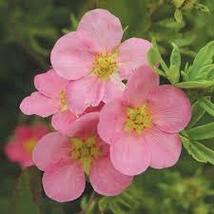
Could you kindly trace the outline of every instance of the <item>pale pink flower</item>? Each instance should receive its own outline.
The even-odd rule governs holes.
[[[107,144],[103,143],[97,134],[97,126],[99,118],[99,113],[95,112],[91,112],[84,115],[79,118],[73,123],[71,124],[69,136],[64,136],[57,132],[50,133],[43,137],[37,145],[33,152],[33,160],[37,167],[44,172],[42,180],[44,190],[48,197],[60,202],[75,200],[84,192],[86,180],[85,175],[89,176],[89,180],[92,186],[97,193],[108,196],[111,196],[119,194],[131,183],[133,177],[124,175],[114,169],[109,158],[109,149]]]
[[[77,117],[68,109],[67,90],[70,81],[64,79],[56,74],[56,72],[52,69],[44,73],[36,75],[34,79],[34,83],[35,87],[38,91],[34,92],[23,100],[20,105],[20,108],[23,113],[27,115],[32,115],[34,114],[43,117],[47,117],[53,115],[52,120],[52,125],[55,129],[60,131],[64,133],[71,122],[73,122]]]
[[[187,125],[191,118],[191,104],[183,91],[171,85],[163,85],[159,86],[159,77],[147,67],[142,67],[137,70],[129,80],[126,89],[122,98],[105,105],[101,111],[100,116],[100,121],[98,125],[98,132],[101,137],[106,143],[110,144],[110,157],[114,167],[122,173],[129,175],[136,175],[146,170],[149,166],[153,168],[159,169],[172,166],[178,161],[181,151],[181,145],[178,133],[180,131]]]
[[[70,80],[76,80],[73,84],[69,86],[70,93],[69,100],[70,105],[73,111],[77,113],[81,113],[89,106],[97,106],[102,100],[106,103],[121,96],[125,86],[122,82],[123,79],[128,79],[134,70],[142,65],[148,65],[147,54],[151,46],[151,43],[145,40],[138,38],[132,38],[121,43],[123,34],[123,30],[119,19],[106,10],[102,9],[96,9],[88,12],[83,16],[76,31],[67,34],[60,38],[55,45],[51,53],[51,62],[53,67],[58,74],[64,78]]]
[[[11,139],[5,147],[5,153],[9,160],[13,162],[17,162],[22,168],[34,165],[32,161],[32,152],[36,144],[40,138],[44,135],[48,133],[48,128],[45,126],[40,124],[38,125],[33,126],[25,125],[19,125],[15,130],[13,135]]]

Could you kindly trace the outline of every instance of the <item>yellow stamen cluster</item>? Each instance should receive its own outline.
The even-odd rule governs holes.
[[[72,138],[70,139],[71,147],[71,152],[70,154],[72,159],[79,161],[81,163],[84,170],[86,174],[89,174],[90,168],[92,161],[100,156],[102,152],[101,148],[97,145],[95,137],[89,137],[85,139],[76,138]]]
[[[113,73],[117,71],[118,68],[117,63],[117,58],[118,54],[116,52],[112,54],[106,53],[98,54],[95,58],[93,65],[92,72],[93,73],[98,77],[103,80],[108,80]]]
[[[65,94],[65,92],[63,89],[59,94],[60,105],[60,109],[62,112],[68,110],[68,103],[67,98]]]
[[[31,140],[27,140],[23,145],[25,151],[29,154],[31,154],[33,150],[36,145],[37,141],[34,139],[29,139]]]
[[[130,132],[134,132],[138,134],[141,134],[144,129],[149,128],[152,126],[152,119],[151,114],[147,106],[145,105],[142,106],[134,108],[128,108],[127,111],[127,118],[125,122],[124,127],[125,131]]]

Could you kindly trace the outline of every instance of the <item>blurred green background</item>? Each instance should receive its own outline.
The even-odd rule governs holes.
[[[66,32],[75,30],[78,21],[84,13],[90,9],[99,7],[107,9],[120,18],[123,28],[128,27],[123,38],[136,37],[141,37],[151,40],[156,40],[167,63],[172,48],[171,42],[176,43],[180,48],[182,55],[182,63],[191,62],[197,51],[208,42],[214,39],[214,0],[201,1],[189,0],[177,1],[163,0],[45,0],[0,0],[0,115],[0,214],[36,214],[40,213],[45,214],[104,213],[113,213],[118,214],[123,213],[132,214],[155,213],[171,214],[182,213],[205,214],[214,213],[214,173],[211,165],[199,164],[184,152],[177,166],[170,169],[159,171],[150,169],[136,179],[134,184],[121,196],[111,198],[107,198],[92,194],[90,184],[84,196],[74,202],[58,204],[45,197],[41,189],[39,172],[33,168],[22,173],[18,165],[9,162],[4,154],[4,146],[7,142],[14,128],[20,123],[28,123],[36,119],[31,117],[25,117],[20,113],[19,106],[20,101],[33,90],[33,76],[48,69],[50,65],[49,58],[50,51],[57,39]],[[174,15],[176,8],[176,2],[183,2],[177,11],[176,22]],[[206,13],[206,8],[200,5],[201,2],[211,11]],[[213,143],[213,138],[211,142],[204,142],[209,144]]]

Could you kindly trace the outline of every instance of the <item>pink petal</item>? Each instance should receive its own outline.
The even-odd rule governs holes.
[[[43,171],[49,167],[50,166],[56,163],[60,160],[63,159],[67,159],[67,157],[69,146],[66,137],[57,132],[53,132],[51,133],[50,133],[41,138],[41,139],[37,144],[33,151],[33,153],[32,157],[33,161],[38,168]]]
[[[124,131],[123,130],[123,126],[126,116],[125,108],[120,101],[115,100],[115,101],[105,105],[102,109],[100,113],[100,119],[98,125],[98,133],[103,140],[107,143],[111,144],[112,143],[122,135]]]
[[[45,125],[38,123],[39,124],[35,124],[32,128],[33,136],[37,139],[39,139],[43,136],[48,133],[48,127]]]
[[[26,153],[23,149],[22,144],[16,141],[15,141],[8,143],[5,147],[5,153],[9,160],[11,160],[13,162],[17,162],[22,167],[32,166],[33,164],[32,160],[31,155]]]
[[[15,129],[14,136],[16,140],[21,142],[33,137],[34,133],[33,134],[33,129],[31,128],[27,125],[21,124],[23,125],[20,125]]]
[[[191,105],[187,97],[183,91],[173,86],[167,85],[163,85],[153,90],[150,95],[149,100],[150,111],[152,112],[153,122],[162,130],[166,132],[172,133],[176,133],[180,131],[186,127],[189,122],[191,118]]]
[[[125,84],[123,84],[121,79],[119,79],[119,77],[114,75],[111,79],[111,80],[106,83],[105,94],[103,100],[106,103],[108,103],[114,100],[114,99],[118,99],[118,98],[122,97],[123,92],[125,89]]]
[[[148,145],[146,144],[142,138],[138,138],[133,136],[125,136],[123,137],[122,137],[117,141],[111,144],[110,149],[110,155],[112,163],[115,168],[122,173],[126,175],[135,175],[139,174],[143,172],[149,167],[151,158],[151,154]]]
[[[27,97],[21,102],[20,107],[21,110],[24,114],[29,115],[34,115],[32,114],[38,115],[42,117],[47,117],[57,112],[58,110],[58,105],[57,101],[46,97],[38,92],[34,92],[29,96]]]
[[[122,174],[115,169],[112,164],[108,157],[104,157],[95,161],[92,166],[89,177],[90,177],[90,182],[94,190],[98,193],[102,195],[109,196],[114,196],[119,194],[125,190],[131,183],[132,182],[132,178],[131,176],[127,176]]]
[[[144,103],[148,97],[150,91],[155,88],[159,85],[159,76],[153,72],[150,68],[146,66],[142,66],[132,75],[128,81],[128,83],[126,89],[124,93],[124,97],[123,98],[124,102],[128,105],[139,105]]]
[[[83,192],[85,188],[85,178],[84,173],[82,169],[79,165],[75,163],[68,162],[66,163],[59,163],[55,165],[49,170],[44,173],[42,181],[44,190],[48,197],[59,202],[65,202],[74,200],[80,197]]]
[[[56,43],[51,53],[51,62],[54,69],[57,73],[58,74],[62,77],[69,80],[76,80],[87,75],[91,70],[94,57],[97,52],[95,51],[93,43],[85,34],[84,32],[79,33],[75,32],[74,32],[67,34],[60,38]]]
[[[97,45],[99,49],[99,51],[110,51],[115,48],[120,44],[123,34],[123,30],[119,19],[113,15],[108,11],[103,9],[96,9],[88,12],[83,16],[80,22],[78,27],[78,31],[82,31],[87,32],[89,36],[95,40]]]
[[[89,107],[84,111],[83,115],[85,113],[96,112],[100,112],[104,105],[105,105],[102,101],[98,106],[93,106],[95,107],[91,106]]]
[[[97,78],[93,76],[88,76],[86,77],[81,79],[73,82],[68,86],[68,93],[69,107],[71,111],[77,113],[75,114],[80,114],[84,112],[88,106],[97,106],[102,100],[104,96],[104,89],[105,91],[104,83]]]
[[[170,167],[176,164],[180,156],[182,147],[178,135],[174,134],[168,134],[161,131],[157,129],[153,129],[144,136],[145,140],[148,145],[150,149],[151,155],[151,161],[150,166],[154,168],[159,169]]]
[[[147,57],[148,52],[151,47],[151,43],[149,41],[137,38],[132,38],[123,42],[119,48],[119,69],[123,78],[127,79],[133,72],[136,69],[144,65],[149,65],[149,63]]]
[[[58,131],[63,134],[67,134],[67,130],[68,130],[72,123],[73,122],[77,119],[77,115],[76,117],[72,112],[68,111],[64,111],[66,112],[59,112],[53,115],[52,118],[51,125],[52,123],[53,128],[57,130]]]
[[[97,126],[99,119],[99,112],[90,112],[92,113],[87,113],[83,115],[74,121],[67,130],[67,135],[72,136],[81,137],[95,135],[97,134]]]
[[[56,74],[56,72],[52,69],[44,73],[36,75],[34,79],[34,84],[36,89],[41,93],[48,97],[50,97],[54,98],[58,97],[60,92],[65,89],[69,81],[64,79]]]

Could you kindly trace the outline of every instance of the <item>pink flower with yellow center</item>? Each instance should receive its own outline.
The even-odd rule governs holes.
[[[29,126],[25,125],[20,125],[15,129],[14,134],[12,138],[9,142],[5,147],[5,153],[10,160],[14,162],[18,162],[21,167],[26,167],[34,165],[32,161],[32,152],[35,146],[42,136],[48,133],[48,130],[46,126],[42,125]]]
[[[120,96],[124,89],[124,85],[121,80],[128,79],[133,70],[143,65],[148,65],[147,56],[148,51],[151,47],[151,43],[145,40],[138,38],[132,38],[121,43],[123,34],[123,30],[119,19],[106,10],[100,9],[96,9],[88,12],[83,16],[79,24],[77,31],[69,33],[60,38],[55,45],[51,53],[51,62],[54,69],[59,75],[68,80],[75,80],[74,83],[69,86],[69,103],[72,110],[78,114],[83,112],[89,106],[96,106],[102,101],[106,103]]]
[[[44,172],[42,180],[45,193],[51,198],[57,201],[62,202],[71,201],[77,199],[84,191],[86,182],[85,175],[89,178],[90,183],[96,192],[103,195],[110,196],[119,194],[132,182],[132,177],[124,175],[119,172],[115,169],[113,167],[109,157],[109,148],[107,144],[103,143],[97,134],[97,126],[99,118],[99,113],[95,112],[91,112],[84,115],[77,119],[70,127],[68,136],[64,136],[57,132],[50,133],[43,137],[36,146],[33,152],[33,160],[37,167]]]
[[[159,85],[159,76],[147,67],[140,67],[129,80],[122,98],[116,100],[104,106],[100,113],[100,121],[98,125],[98,133],[104,141],[110,145],[110,156],[113,166],[122,173],[129,175],[134,175],[139,174],[146,170],[149,166],[158,169],[164,168],[172,166],[178,161],[181,151],[181,145],[178,133],[186,127],[191,118],[191,106],[188,99],[182,90],[170,85]]]
[[[34,92],[23,100],[20,105],[20,108],[23,113],[27,115],[32,115],[34,114],[43,117],[47,117],[53,115],[52,120],[52,124],[55,129],[66,133],[66,129],[72,121],[73,121],[77,118],[68,108],[68,101],[67,99],[68,95],[67,89],[70,81],[64,79],[56,74],[56,73],[53,69],[44,73],[36,75],[34,79],[34,83],[35,87],[38,91]]]

